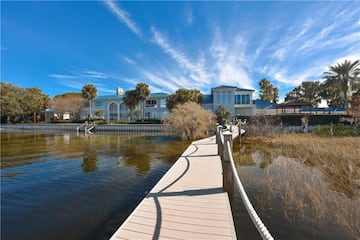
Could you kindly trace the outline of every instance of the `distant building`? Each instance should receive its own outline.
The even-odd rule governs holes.
[[[254,90],[238,88],[231,86],[220,86],[211,89],[211,94],[203,95],[203,100],[201,104],[204,109],[215,112],[219,105],[222,105],[230,111],[232,119],[238,116],[249,116],[254,114],[255,108],[252,97]],[[123,89],[117,87],[116,91],[116,95],[111,95],[99,96],[92,100],[91,115],[95,117],[97,111],[103,111],[104,115],[104,119],[108,122],[130,121],[129,110],[123,101],[124,93]],[[143,112],[144,116],[140,117],[142,119],[156,119],[161,120],[170,114],[170,113],[166,106],[166,99],[169,94],[163,93],[151,93],[149,98],[145,102]],[[84,98],[83,102],[83,106],[80,113],[81,119],[87,119],[90,115],[90,102]],[[142,105],[140,102],[138,108],[141,112]]]
[[[120,88],[116,88],[116,95],[109,95],[99,96],[92,100],[91,115],[94,117],[98,111],[103,111],[104,119],[108,122],[130,121],[129,110],[123,101],[123,90]],[[169,94],[163,93],[151,93],[149,98],[144,102],[143,117],[139,117],[142,119],[162,119],[169,114],[169,110],[166,107],[166,99]],[[89,100],[83,99],[83,106],[80,113],[80,118],[85,119],[89,117],[90,111]],[[138,108],[141,112],[142,108],[142,105],[140,102]]]
[[[231,118],[243,116],[249,116],[253,115],[255,110],[255,106],[253,103],[253,94],[254,90],[250,89],[245,89],[232,86],[227,86],[223,85],[211,89],[211,94],[207,95],[203,95],[203,99],[202,104],[203,108],[207,110],[212,110],[214,113],[221,104],[231,113]]]

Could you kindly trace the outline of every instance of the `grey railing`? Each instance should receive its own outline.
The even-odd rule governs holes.
[[[251,203],[242,184],[238,175],[237,170],[234,163],[232,155],[233,133],[230,131],[221,131],[222,126],[218,126],[216,133],[216,140],[218,147],[218,153],[222,159],[223,171],[223,186],[224,190],[228,192],[229,198],[231,202],[234,197],[234,193],[235,185],[241,197],[247,211],[250,217],[258,231],[263,240],[272,240],[274,239],[261,220]],[[239,132],[240,136],[243,133],[239,127]]]

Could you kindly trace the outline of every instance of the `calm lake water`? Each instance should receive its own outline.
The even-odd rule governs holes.
[[[37,134],[23,133],[19,134],[1,133],[1,239],[63,239],[108,239],[160,178],[187,147],[189,143],[176,141],[168,137],[158,136],[105,135]],[[350,196],[343,192],[331,189],[319,166],[310,166],[297,159],[269,154],[270,149],[258,144],[244,142],[241,152],[235,139],[233,152],[239,174],[251,201],[265,224],[276,239],[360,239],[360,199],[358,194]],[[242,239],[261,239],[242,204],[241,198],[237,194],[232,205],[237,234]]]
[[[356,191],[350,194],[340,184],[334,188],[333,179],[337,176],[328,171],[325,177],[323,165],[306,164],[304,160],[276,154],[275,146],[265,146],[261,143],[244,141],[240,151],[238,140],[234,142],[233,153],[239,175],[251,201],[264,223],[275,239],[315,239],[319,240],[340,239],[360,239],[360,184]],[[242,205],[241,197],[236,196],[233,206],[233,213],[236,224],[238,236],[244,236],[244,239],[261,239],[253,233],[256,232]],[[360,156],[356,167],[360,167]]]
[[[160,178],[187,147],[189,143],[176,141],[164,136],[97,135],[43,134],[35,134],[23,133],[17,134],[1,133],[1,239],[108,239],[126,217]]]

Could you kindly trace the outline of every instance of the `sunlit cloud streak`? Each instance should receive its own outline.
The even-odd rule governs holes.
[[[115,1],[108,0],[103,2],[105,3],[105,4],[118,19],[122,22],[135,34],[140,37],[142,37],[142,34],[140,29],[136,23],[130,18],[130,14],[122,9],[117,5]]]

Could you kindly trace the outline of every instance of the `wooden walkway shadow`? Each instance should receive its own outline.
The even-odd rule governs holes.
[[[209,138],[193,142],[132,213],[112,237],[111,240],[120,239],[212,239],[220,240],[225,239],[236,239],[236,235],[229,201],[227,193],[222,188],[222,167],[220,158],[217,154],[217,147],[214,136]]]

